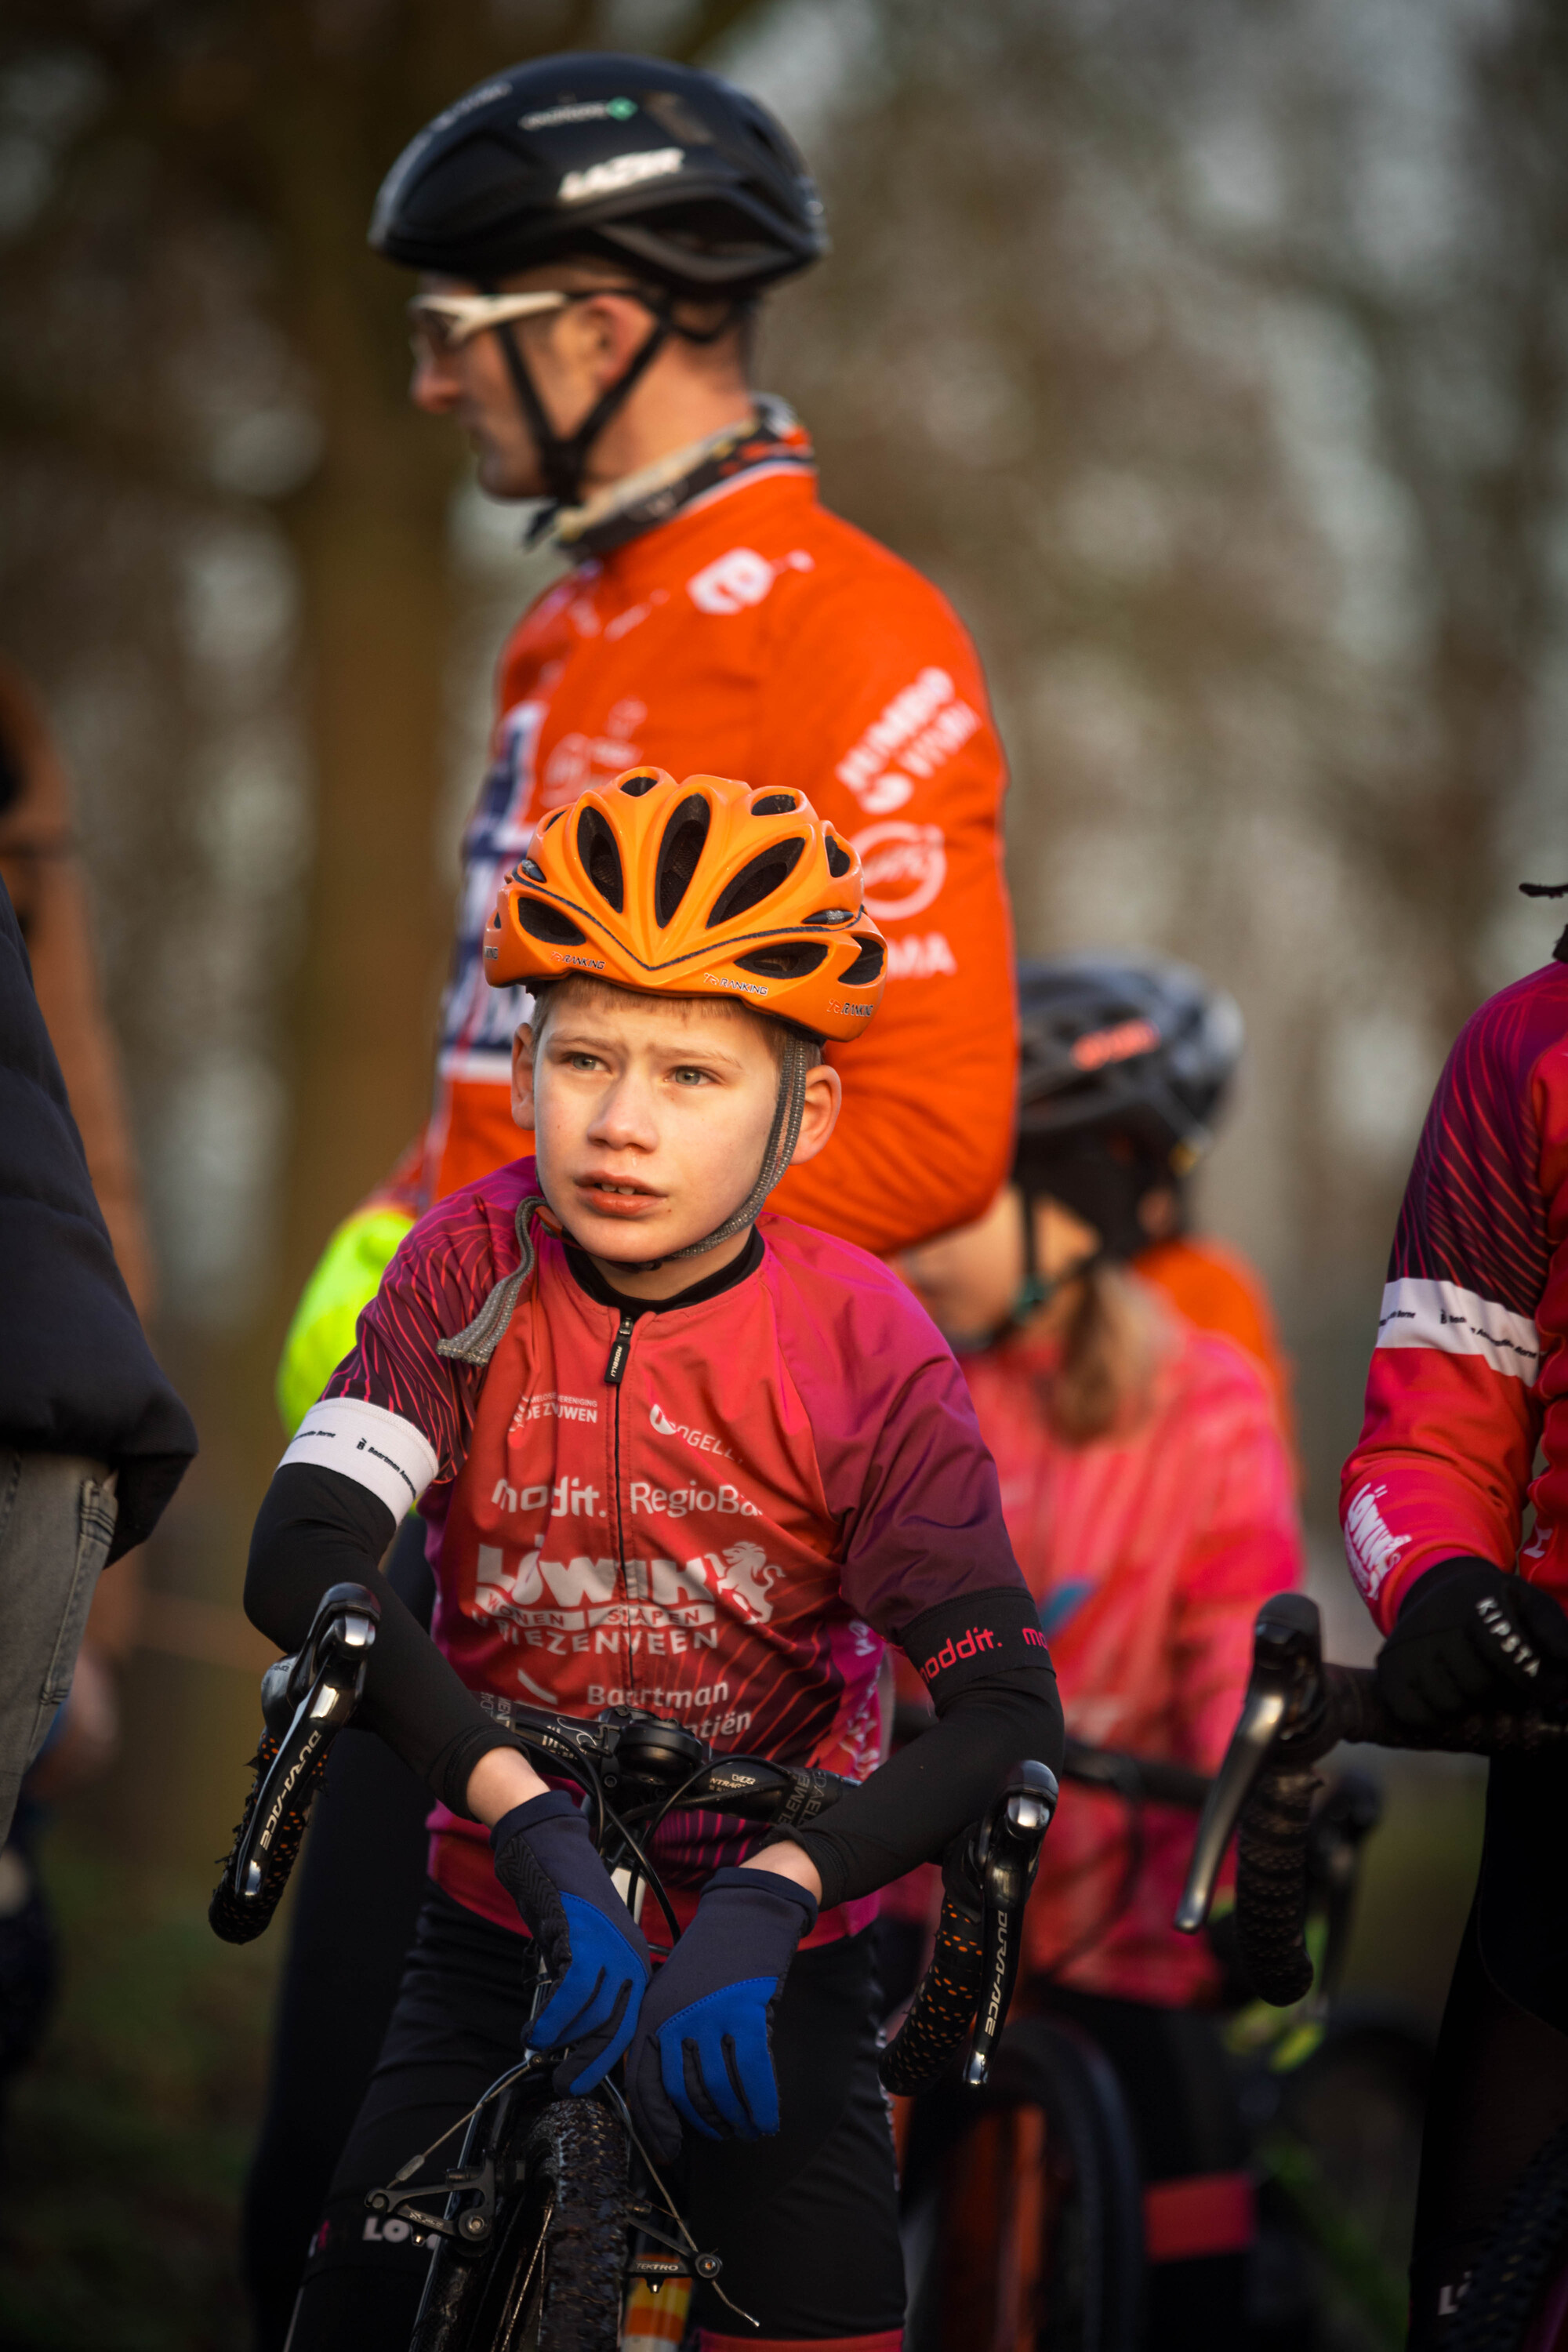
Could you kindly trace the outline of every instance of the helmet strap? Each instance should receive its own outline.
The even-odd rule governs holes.
[[[653,1272],[667,1264],[701,1255],[743,1232],[753,1223],[768,1196],[789,1167],[799,1138],[807,1078],[821,1058],[817,1041],[786,1028],[774,1113],[757,1180],[740,1207],[709,1235],[658,1259],[628,1265],[626,1272]]]
[[[606,387],[574,434],[560,436],[551,423],[511,321],[501,321],[489,330],[498,337],[516,396],[539,455],[548,502],[542,522],[545,528],[554,511],[582,503],[583,473],[594,445],[670,337],[673,323],[665,306],[651,295],[637,295],[653,315],[648,334],[619,378]],[[542,535],[538,525],[531,538]]]
[[[1035,1214],[1035,1195],[1020,1187],[1019,1198],[1022,1229],[1025,1274],[1004,1323],[993,1338],[1021,1329],[1038,1308],[1051,1302],[1064,1287],[1092,1269],[1110,1255],[1103,1243],[1051,1276],[1039,1267]]]

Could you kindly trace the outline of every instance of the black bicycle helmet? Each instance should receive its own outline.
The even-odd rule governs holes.
[[[1212,1124],[1242,1049],[1245,1025],[1234,1000],[1188,967],[1159,959],[1083,955],[1019,963],[1021,1040],[1016,1179],[1025,1192],[1048,1192],[1098,1227],[1110,1256],[1131,1257],[1150,1242],[1137,1210],[1146,1192],[1180,1181],[1209,1145]]]
[[[756,100],[712,73],[634,54],[565,53],[510,68],[478,84],[416,134],[389,172],[376,200],[369,242],[390,260],[481,284],[569,253],[599,252],[684,291],[742,295],[810,265],[826,250],[823,207],[802,157],[780,125]]]
[[[652,320],[644,343],[570,436],[554,430],[510,322],[493,326],[517,399],[537,449],[548,500],[555,510],[580,503],[587,459],[595,443],[671,336],[709,343],[725,332],[766,285],[816,261],[826,248],[821,202],[794,142],[758,102],[713,74],[639,56],[593,52],[558,55],[492,76],[447,108],[409,142],[379,191],[369,236],[372,246],[391,260],[490,289],[498,278],[569,256],[597,255],[621,264]],[[672,305],[680,295],[724,299],[724,316],[706,330],[679,321]]]

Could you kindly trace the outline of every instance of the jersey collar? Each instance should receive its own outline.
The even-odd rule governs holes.
[[[613,484],[582,506],[554,512],[549,530],[563,552],[574,559],[603,556],[665,523],[710,490],[731,484],[760,468],[815,474],[815,453],[807,432],[785,403],[772,394],[760,394],[752,418],[711,435]]]
[[[754,1224],[745,1246],[729,1264],[669,1297],[656,1299],[633,1298],[614,1288],[590,1256],[570,1239],[565,1240],[566,1263],[574,1280],[586,1295],[618,1313],[628,1313],[635,1318],[648,1313],[662,1313],[700,1305],[738,1285],[756,1271],[763,1262],[764,1247],[761,1233]]]

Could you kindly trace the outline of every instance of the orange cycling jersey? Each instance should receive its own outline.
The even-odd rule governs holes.
[[[527,613],[502,656],[493,761],[465,839],[463,890],[453,971],[444,1008],[435,1107],[410,1206],[419,1209],[515,1157],[519,1139],[510,1114],[510,1040],[530,1004],[525,990],[487,987],[479,946],[500,883],[543,814],[637,764],[805,790],[818,813],[855,842],[864,864],[867,908],[889,940],[889,986],[868,1036],[828,1050],[844,1083],[845,1110],[833,1143],[813,1164],[785,1176],[774,1207],[882,1255],[980,1215],[1005,1176],[1016,1072],[1011,927],[1000,866],[998,824],[1005,774],[974,649],[946,601],[908,565],[819,505],[808,442],[771,404],[735,467],[656,528],[577,566]]]

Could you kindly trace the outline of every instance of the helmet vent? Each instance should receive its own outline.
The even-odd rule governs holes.
[[[707,928],[713,929],[753,909],[783,887],[799,861],[806,845],[803,837],[777,841],[753,857],[725,885],[708,919]]]
[[[853,863],[852,855],[830,831],[825,834],[826,856],[830,874],[836,878],[840,878],[849,871]]]
[[[619,790],[627,796],[641,797],[655,787],[658,778],[653,774],[646,772],[631,774],[620,783]]]
[[[813,912],[803,919],[805,925],[815,927],[838,927],[851,923],[857,919],[857,912],[842,908],[830,908]]]
[[[594,887],[616,912],[622,912],[625,903],[625,877],[619,849],[613,832],[602,813],[591,804],[583,810],[577,827],[577,847],[580,859]]]
[[[818,969],[826,957],[826,945],[804,942],[782,942],[776,945],[755,950],[734,959],[738,968],[765,978],[795,980],[805,977]]]
[[[656,919],[661,929],[669,923],[685,896],[706,843],[712,817],[709,803],[701,795],[690,794],[677,806],[667,826],[659,848],[654,890]]]
[[[518,877],[543,885],[547,879],[544,871],[531,856],[524,856],[520,861],[517,870]]]
[[[531,936],[549,945],[561,946],[579,946],[586,943],[585,935],[576,924],[550,903],[525,897],[517,901],[517,917],[521,927]]]
[[[856,988],[871,986],[881,975],[886,959],[886,947],[879,938],[864,941],[854,962],[839,975],[839,984],[844,987]]]
[[[798,805],[797,796],[793,793],[780,792],[766,794],[752,803],[751,813],[755,817],[788,814],[795,813]]]

